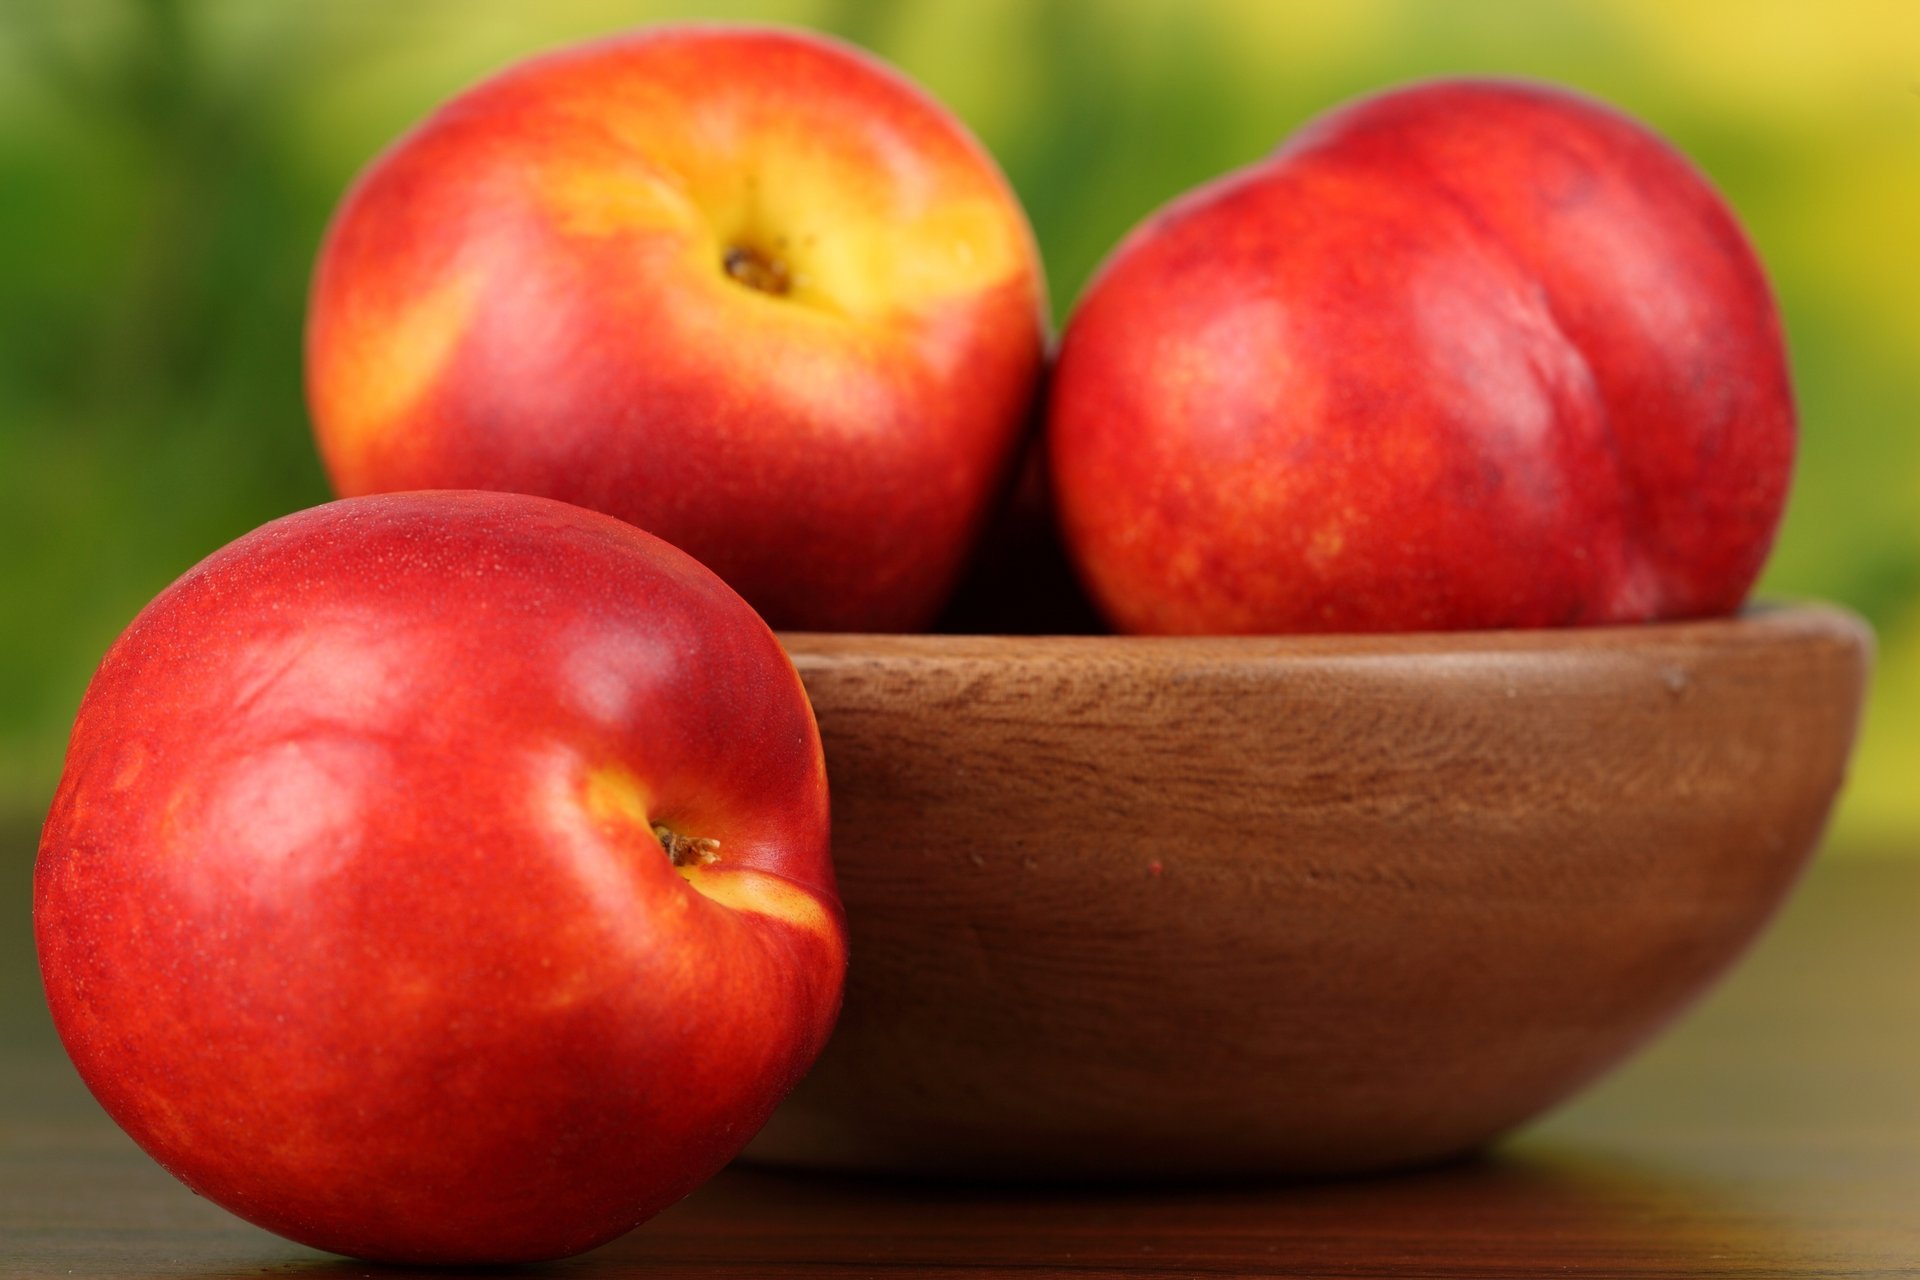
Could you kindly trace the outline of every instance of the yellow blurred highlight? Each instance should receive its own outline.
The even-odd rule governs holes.
[[[619,234],[684,230],[697,224],[701,214],[681,184],[640,164],[618,166],[574,163],[549,166],[541,180],[542,206],[558,231],[570,237],[601,238]]]
[[[616,764],[602,766],[589,773],[585,787],[585,806],[590,817],[601,823],[631,824],[647,832],[651,840],[651,824],[648,811],[650,796],[643,784],[630,770]]]
[[[695,890],[718,905],[741,913],[771,917],[837,946],[841,934],[832,916],[815,896],[779,876],[742,868],[724,866],[724,862],[715,865],[682,867],[679,872]]]
[[[536,178],[541,206],[561,233],[586,238],[655,233],[683,240],[692,272],[736,290],[723,265],[729,250],[745,250],[779,265],[790,286],[779,304],[796,304],[871,325],[991,288],[1021,272],[1028,255],[1026,230],[986,184],[964,169],[928,168],[876,123],[864,138],[824,141],[828,131],[807,119],[767,119],[751,108],[723,102],[691,105],[634,89],[614,107],[622,118],[592,123],[593,135],[554,155]]]
[[[713,848],[714,862],[692,861],[674,868],[693,890],[718,905],[734,911],[770,917],[836,944],[841,934],[832,916],[815,896],[778,875],[725,864],[727,849],[718,843]],[[585,806],[589,816],[599,823],[629,825],[645,833],[649,841],[659,846],[649,813],[651,797],[639,778],[620,764],[609,764],[590,771],[585,784]],[[680,834],[697,837],[699,832]],[[663,860],[668,856],[661,846]]]
[[[334,337],[335,350],[318,352],[318,367],[325,372],[315,382],[323,399],[316,407],[332,455],[352,459],[371,439],[405,418],[429,392],[446,367],[466,329],[479,291],[476,277],[462,272],[408,297],[390,309],[366,302],[348,302]]]

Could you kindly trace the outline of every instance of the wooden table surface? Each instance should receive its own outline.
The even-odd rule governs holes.
[[[1775,927],[1726,984],[1650,1050],[1569,1106],[1476,1161],[1418,1173],[1353,1181],[1113,1190],[900,1184],[735,1168],[638,1232],[584,1257],[516,1273],[557,1277],[1019,1275],[1430,1277],[1577,1276],[1920,1276],[1920,858],[1851,857],[1820,862]],[[238,1221],[183,1189],[135,1148],[94,1105],[63,1057],[40,1000],[27,921],[28,841],[15,837],[0,855],[0,1277],[420,1276],[312,1253]]]

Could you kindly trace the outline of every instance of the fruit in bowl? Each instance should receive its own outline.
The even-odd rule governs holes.
[[[500,1262],[564,1256],[604,1242],[678,1199],[730,1159],[809,1065],[834,1025],[845,964],[843,925],[827,848],[827,789],[815,725],[796,673],[771,632],[725,584],[678,550],[615,519],[541,498],[491,493],[424,493],[345,500],[276,520],[209,557],[150,604],[111,648],[85,696],[35,867],[35,928],[47,995],[62,1040],[94,1095],[135,1140],[197,1193],[291,1239],[344,1254],[400,1262]]]
[[[342,495],[440,486],[536,492],[612,513],[666,538],[714,569],[778,628],[896,630],[928,625],[946,599],[1011,468],[1042,364],[1044,281],[1026,216],[990,158],[943,107],[870,57],[812,34],[748,27],[667,26],[562,51],[521,64],[456,97],[369,166],[337,211],[315,271],[307,341],[308,400],[327,472]]]
[[[1603,624],[1730,614],[1745,599],[1770,547],[1787,492],[1796,432],[1781,325],[1761,267],[1729,208],[1684,158],[1649,130],[1608,107],[1558,88],[1515,83],[1439,82],[1382,93],[1312,122],[1272,157],[1180,199],[1141,225],[1110,257],[1065,329],[1049,402],[1048,455],[1066,543],[1097,604],[1122,630],[1193,633],[1346,632]]]
[[[1460,1155],[1526,1122],[1629,1055],[1712,983],[1764,927],[1810,857],[1846,772],[1872,642],[1857,618],[1823,607],[1740,610],[1769,547],[1788,485],[1795,429],[1779,322],[1759,266],[1729,211],[1684,159],[1642,127],[1589,100],[1539,86],[1455,82],[1392,92],[1332,114],[1266,162],[1178,201],[1122,244],[1070,318],[1049,396],[1046,458],[1064,539],[1095,602],[1122,630],[1258,635],[788,637],[820,721],[835,794],[835,843],[856,963],[835,1041],[750,1150],[765,1160],[939,1175],[1142,1179],[1376,1171]]]

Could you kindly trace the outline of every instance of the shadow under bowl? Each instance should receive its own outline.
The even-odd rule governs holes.
[[[1733,619],[1624,628],[1317,638],[784,636],[818,713],[832,787],[835,856],[852,942],[844,1012],[830,1046],[748,1152],[760,1160],[855,1170],[1009,1178],[1119,1178],[1342,1173],[1426,1162],[1475,1148],[1557,1103],[1641,1045],[1726,969],[1771,918],[1810,856],[1847,770],[1871,650],[1870,632],[1844,611],[1812,606],[1759,609]]]

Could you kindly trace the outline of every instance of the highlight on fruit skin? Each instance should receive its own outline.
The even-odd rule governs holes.
[[[1549,85],[1445,80],[1390,91],[1338,109],[1308,125],[1270,157],[1180,198],[1141,224],[1115,250],[1068,320],[1049,397],[1047,455],[1064,538],[1088,591],[1121,630],[1204,633],[1415,630],[1609,624],[1730,614],[1743,603],[1769,552],[1788,491],[1797,431],[1781,323],[1760,263],[1732,212],[1695,167],[1647,127],[1600,103]]]
[[[368,165],[337,209],[317,263],[309,305],[305,375],[316,439],[332,485],[343,495],[434,487],[490,488],[542,494],[609,512],[666,538],[708,564],[781,629],[910,630],[932,623],[1006,485],[1032,411],[1045,352],[1045,278],[1025,212],[990,156],[950,112],[901,75],[854,48],[807,32],[748,26],[668,25],[565,49],[522,62],[456,96]]]
[[[113,645],[87,691],[35,865],[35,932],[48,1002],[66,1050],[97,1099],[129,1135],[192,1190],[257,1224],[314,1248],[393,1263],[500,1263],[567,1256],[606,1242],[678,1200],[733,1158],[812,1063],[836,1020],[846,960],[845,929],[829,856],[826,769],[806,692],[777,638],[737,595],[685,553],[617,519],[543,498],[502,493],[428,492],[343,500],[276,520],[217,552],[158,596]]]

